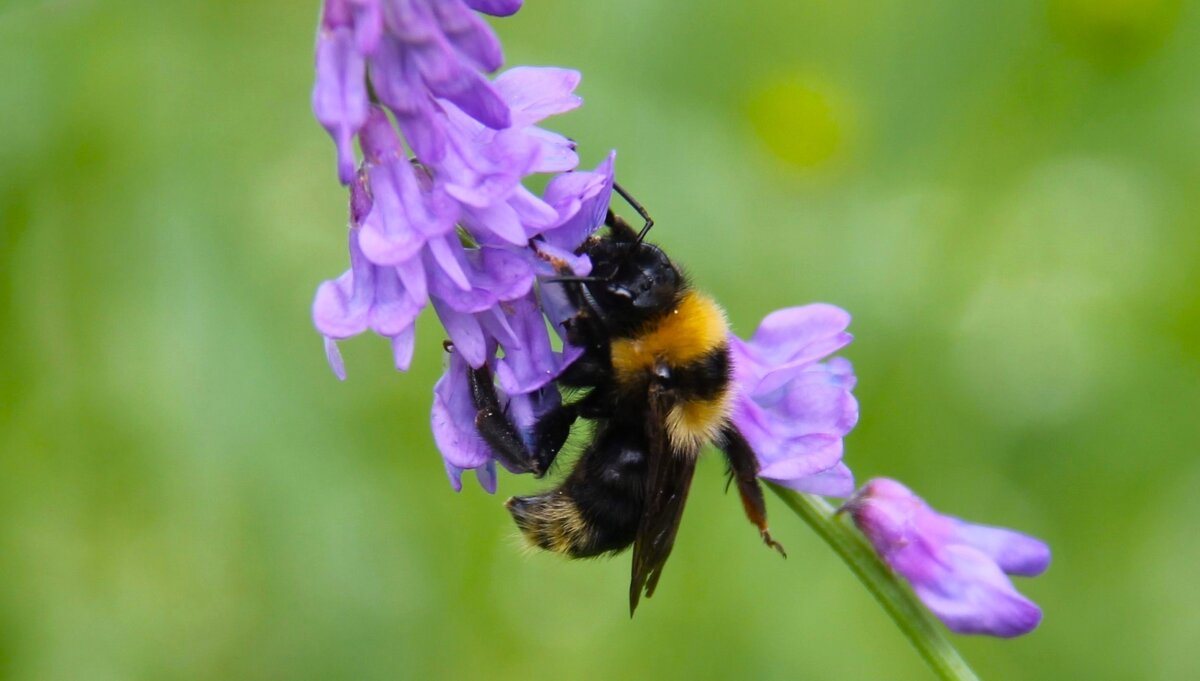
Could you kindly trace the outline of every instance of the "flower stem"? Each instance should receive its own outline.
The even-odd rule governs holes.
[[[939,678],[949,681],[979,681],[977,677],[943,633],[942,628],[916,599],[913,594],[878,557],[862,535],[836,513],[834,508],[821,497],[799,493],[764,480],[768,486],[832,548],[852,570],[897,624]]]

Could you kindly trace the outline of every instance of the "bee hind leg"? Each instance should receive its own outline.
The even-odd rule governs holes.
[[[729,474],[732,482],[736,482],[747,517],[758,529],[765,544],[774,549],[786,558],[786,553],[782,545],[771,536],[767,524],[765,500],[757,476],[759,470],[756,456],[742,434],[730,426],[723,431],[720,447],[725,453],[730,466]]]

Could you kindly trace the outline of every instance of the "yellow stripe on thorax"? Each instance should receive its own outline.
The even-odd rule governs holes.
[[[726,342],[727,325],[723,311],[711,298],[698,292],[688,291],[672,311],[658,320],[650,330],[634,338],[614,340],[611,347],[613,368],[619,381],[623,383],[637,382],[643,373],[652,371],[660,361],[668,366],[680,367],[700,358]]]

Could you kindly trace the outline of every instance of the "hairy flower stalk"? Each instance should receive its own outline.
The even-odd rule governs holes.
[[[434,388],[430,424],[452,486],[460,490],[462,473],[473,470],[486,491],[497,489],[496,457],[477,431],[468,369],[490,368],[503,409],[529,445],[535,421],[562,402],[555,380],[582,352],[564,341],[553,343],[546,326],[559,331],[575,313],[553,276],[589,274],[591,263],[576,251],[603,223],[613,189],[614,152],[593,171],[577,171],[578,158],[571,140],[537,126],[546,118],[579,107],[577,71],[519,66],[489,78],[504,63],[500,43],[480,13],[506,17],[520,9],[520,0],[324,0],[317,42],[313,112],[335,142],[337,177],[349,192],[348,270],[317,288],[311,313],[335,375],[346,378],[337,342],[370,330],[390,341],[397,370],[408,370],[414,355],[414,323],[425,308],[432,307],[450,340],[446,371]],[[847,498],[854,493],[854,477],[843,461],[843,439],[857,423],[856,378],[847,359],[831,356],[849,343],[849,314],[833,305],[816,304],[777,311],[767,316],[749,339],[728,338],[734,388],[730,419],[759,458],[759,474],[844,557],[867,550],[862,538],[849,538],[815,495]],[[1010,636],[1030,631],[1041,618],[1037,607],[1014,591],[1003,574],[1038,574],[1050,559],[1044,544],[1014,532],[972,525],[935,513],[898,483],[876,479],[844,506],[891,571],[909,580],[921,600],[954,631]],[[902,589],[880,586],[890,579],[877,559],[871,568],[861,555],[850,562],[877,595],[886,592],[900,626],[917,621],[919,608]],[[951,650],[925,625],[906,628],[922,650]],[[553,174],[540,197],[527,189],[523,182],[534,174]],[[960,663],[943,664],[952,679]]]

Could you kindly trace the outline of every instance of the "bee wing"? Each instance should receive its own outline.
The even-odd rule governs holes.
[[[652,596],[672,549],[696,465],[696,457],[672,449],[666,431],[665,424],[669,406],[660,390],[651,388],[646,425],[648,464],[643,512],[634,543],[630,592],[630,611],[632,616],[644,591],[647,598]]]

